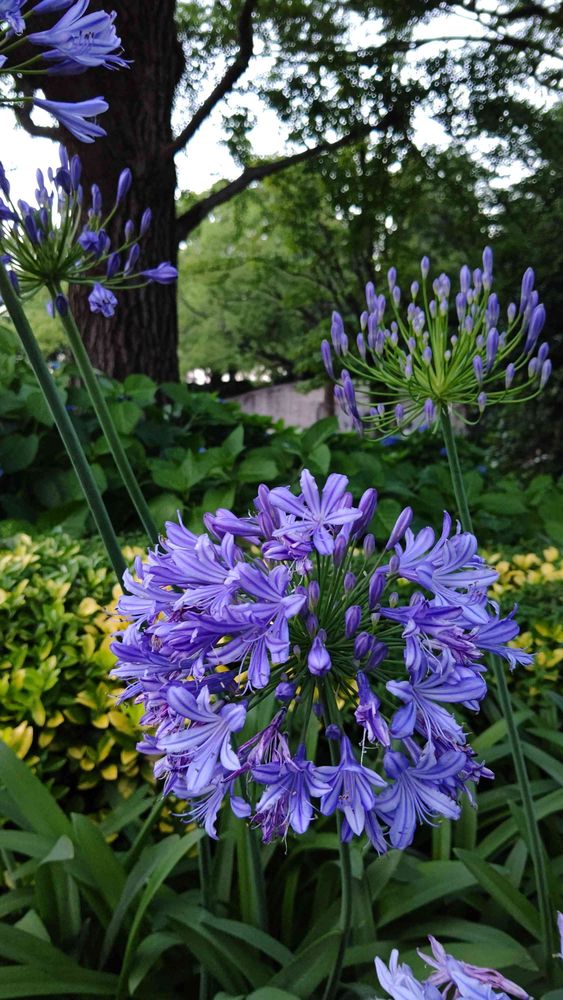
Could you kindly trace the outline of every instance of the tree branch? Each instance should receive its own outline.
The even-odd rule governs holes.
[[[59,142],[63,141],[63,131],[60,127],[40,126],[33,122],[31,116],[31,107],[27,105],[20,107],[15,106],[13,109],[18,123],[24,128],[26,132],[32,136],[46,138]]]
[[[326,140],[313,147],[308,148],[298,153],[271,161],[267,161],[248,167],[234,180],[198,201],[178,217],[176,225],[178,241],[185,239],[207,216],[216,207],[227,202],[247,188],[254,182],[279,173],[290,167],[315,158],[325,153],[334,152],[365,137],[374,129],[368,124],[355,129],[337,141],[331,142]],[[381,129],[392,122],[392,114],[388,114],[379,123],[377,128]]]
[[[217,105],[234,86],[247,69],[253,54],[253,33],[252,16],[256,7],[258,0],[244,0],[238,20],[238,52],[234,60],[212,92],[196,112],[188,124],[164,151],[165,156],[173,156],[185,147],[205,120]]]

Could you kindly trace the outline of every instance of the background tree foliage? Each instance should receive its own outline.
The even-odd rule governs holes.
[[[561,26],[561,5],[511,0],[492,6],[483,0],[463,0],[458,4],[432,0],[253,0],[203,2],[122,0],[118,13],[124,49],[132,64],[128,73],[93,72],[87,82],[112,95],[110,112],[105,116],[108,139],[82,150],[86,181],[98,181],[108,201],[113,198],[118,171],[128,162],[136,176],[134,210],[152,205],[156,221],[151,250],[156,258],[175,260],[178,242],[186,239],[207,216],[255,183],[297,164],[330,159],[340,150],[370,135],[374,156],[390,166],[411,147],[414,113],[424,107],[438,117],[453,136],[464,140],[477,134],[497,137],[506,144],[533,128],[538,116],[530,100],[530,83],[550,89],[559,83],[561,62],[554,57]],[[135,292],[111,323],[88,316],[86,343],[96,365],[121,378],[133,371],[142,371],[160,380],[177,376],[177,326],[175,289],[152,288]],[[221,116],[225,141],[239,169],[238,177],[219,183],[206,194],[186,197],[175,220],[175,157],[183,152],[210,116]],[[280,124],[280,147],[267,159],[258,159],[252,145],[254,117],[259,108],[275,112]],[[36,79],[51,98],[81,98],[84,82],[80,78]],[[35,126],[24,112],[19,121],[33,133],[73,142],[59,130]],[[172,127],[173,109],[182,121],[175,133]],[[74,302],[81,316],[86,319],[85,303]],[[460,14],[454,22],[443,15]]]

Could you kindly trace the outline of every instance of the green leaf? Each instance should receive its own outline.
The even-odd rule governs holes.
[[[134,965],[129,978],[129,987],[131,994],[134,994],[140,984],[158,960],[168,949],[182,943],[181,938],[168,932],[156,932],[147,936],[140,944],[137,950]]]
[[[128,981],[129,971],[137,939],[145,913],[163,883],[183,856],[196,845],[205,834],[203,830],[198,829],[179,837],[170,837],[164,844],[163,856],[159,858],[158,862],[151,873],[136,910],[129,933],[123,958],[118,991],[120,997],[124,995],[125,985]]]
[[[40,860],[41,865],[72,860],[74,857],[74,844],[68,836],[64,835],[57,840],[55,844],[46,856]]]
[[[33,462],[37,454],[39,443],[39,438],[35,433],[24,436],[20,434],[12,434],[0,440],[0,466],[7,475],[27,469]]]
[[[278,476],[278,469],[277,465],[273,459],[266,459],[261,455],[254,455],[250,451],[246,457],[237,468],[236,473],[238,481],[252,483],[267,482],[274,479]]]
[[[563,764],[551,755],[537,747],[522,739],[522,747],[527,758],[541,768],[562,787],[563,785]]]
[[[460,893],[475,883],[476,879],[461,862],[451,861],[425,862],[418,867],[422,874],[420,878],[415,878],[406,885],[397,887],[393,892],[385,894],[381,899],[378,926],[379,928],[438,899],[447,899]]]
[[[318,474],[327,475],[329,471],[331,459],[331,453],[329,447],[325,444],[320,444],[309,454],[307,463],[313,473]]]
[[[511,516],[523,514],[527,512],[526,504],[513,488],[511,491],[487,492],[482,495],[479,500],[479,506],[490,513],[505,516]]]
[[[15,801],[21,814],[31,828],[42,835],[48,833],[54,836],[71,836],[71,827],[67,818],[45,786],[35,777],[29,769],[4,742],[0,740],[0,779],[10,795]]]
[[[132,401],[123,400],[118,402],[109,402],[108,407],[112,420],[117,431],[121,435],[128,435],[132,433],[143,414],[142,408]]]
[[[143,407],[151,404],[154,400],[157,388],[156,383],[148,376],[141,374],[132,374],[127,376],[123,384],[124,393],[140,406]]]
[[[147,464],[155,483],[167,490],[172,490],[182,494],[186,493],[188,488],[188,478],[182,468],[175,463],[158,459],[151,459]]]
[[[201,505],[204,510],[213,512],[219,508],[225,508],[229,509],[233,506],[235,497],[235,485],[227,486],[214,486],[207,489],[202,499]]]
[[[248,924],[234,920],[216,917],[204,910],[202,914],[202,922],[222,933],[223,933],[249,944],[283,966],[294,958],[291,951],[270,935],[256,927],[252,927],[250,934]]]
[[[300,440],[303,456],[306,458],[322,444],[338,432],[338,421],[336,417],[332,416],[321,419],[302,432]]]
[[[290,989],[300,998],[305,1000],[313,995],[320,982],[329,974],[333,964],[336,950],[340,936],[338,931],[332,931],[314,942],[296,956],[293,961],[288,964],[273,977],[268,988]]]
[[[148,505],[152,516],[157,526],[163,526],[166,521],[176,520],[178,511],[182,512],[184,506],[181,500],[176,494],[167,492],[157,497],[150,500]]]
[[[375,518],[376,531],[382,536],[389,534],[393,527],[402,509],[401,505],[395,499],[385,498],[378,502]]]
[[[474,852],[457,849],[455,852],[468,870],[491,897],[504,909],[508,916],[518,922],[535,937],[541,940],[541,934],[539,918],[537,911],[522,893],[515,889],[508,878]]]
[[[80,854],[80,862],[87,866],[93,879],[93,883],[104,899],[111,911],[117,906],[126,881],[125,873],[118,860],[116,853],[110,848],[100,830],[87,816],[73,814],[71,818],[76,844]]]
[[[74,997],[87,996],[114,996],[118,977],[104,973],[98,973],[82,968],[78,972],[64,971],[48,973],[44,970],[38,971],[25,966],[2,967],[0,982],[0,1000],[16,1000],[20,998],[27,1000],[32,997],[54,996],[60,998],[67,993]]]
[[[237,457],[244,448],[244,427],[240,423],[228,436],[224,441],[221,446],[222,451],[233,459]]]
[[[26,410],[37,422],[49,427],[53,426],[54,421],[49,407],[42,392],[38,389],[29,393],[25,399],[25,406]],[[66,393],[58,389],[58,393],[64,403],[66,400]]]
[[[264,882],[256,832],[244,823],[238,823],[235,827],[238,873],[240,908],[243,919],[246,923],[255,927],[265,927],[267,911],[265,896]]]

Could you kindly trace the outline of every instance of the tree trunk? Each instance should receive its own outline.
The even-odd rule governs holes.
[[[111,107],[100,122],[108,133],[106,138],[87,146],[68,136],[65,143],[70,152],[79,154],[83,164],[86,210],[90,184],[97,183],[101,189],[106,212],[113,205],[118,177],[123,167],[130,166],[134,178],[133,187],[126,202],[126,214],[117,212],[109,228],[115,246],[122,242],[123,223],[131,217],[137,226],[146,206],[153,210],[153,226],[142,245],[141,269],[152,267],[163,261],[176,263],[178,250],[175,223],[176,172],[173,157],[163,152],[172,139],[171,114],[175,91],[183,70],[184,62],[174,20],[175,0],[122,0],[117,6],[117,28],[123,44],[124,57],[132,61],[131,68],[119,72],[95,71],[76,77],[49,78],[40,82],[50,100],[78,100],[103,94]],[[128,373],[145,373],[159,382],[178,379],[178,330],[175,286],[151,286],[118,294],[119,306],[114,318],[108,319],[90,313],[85,293],[75,289],[70,299],[93,365],[110,375],[122,380]],[[95,0],[90,8],[107,9],[107,0]]]

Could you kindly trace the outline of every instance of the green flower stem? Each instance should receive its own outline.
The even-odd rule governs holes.
[[[213,912],[211,857],[210,846],[208,837],[204,837],[198,844],[198,859],[201,899],[202,906],[209,912]],[[209,1000],[210,992],[210,978],[208,972],[202,962],[200,971],[199,994],[199,1000]]]
[[[72,312],[69,310],[65,315],[60,317],[81,377],[86,387],[101,427],[127,492],[151,543],[156,544],[158,540],[158,532],[147,504],[128,459],[113,421],[106,401],[90,361]],[[60,289],[56,289],[55,293],[60,293]]]
[[[545,970],[548,975],[553,963],[553,955],[556,951],[555,930],[555,911],[551,904],[544,847],[534,809],[534,804],[522,746],[514,716],[503,663],[499,657],[493,656],[491,660],[501,712],[506,724],[509,743],[522,802],[527,844],[533,864],[540,919],[541,941]],[[472,525],[458,453],[449,413],[444,407],[441,413],[441,427],[448,457],[453,488],[463,529],[472,533]]]
[[[334,1000],[342,972],[345,955],[350,935],[352,914],[352,875],[350,845],[342,841],[341,836],[342,820],[341,813],[337,809],[337,832],[339,840],[339,849],[341,892],[341,903],[339,923],[340,938],[335,960],[324,991],[323,1000]],[[326,685],[323,699],[323,703],[326,714],[332,723],[338,724],[338,712],[328,685]],[[331,761],[334,766],[339,766],[339,756],[336,741],[329,739]]]
[[[37,342],[20,301],[11,284],[4,266],[0,262],[0,292],[54,420],[81,486],[95,522],[106,548],[110,560],[119,582],[121,582],[126,566],[114,529],[78,437]]]

